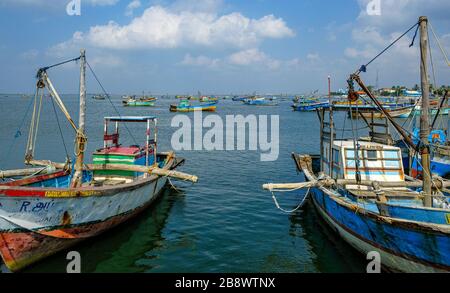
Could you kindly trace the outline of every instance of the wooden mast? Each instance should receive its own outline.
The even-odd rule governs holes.
[[[85,49],[81,49],[80,62],[80,99],[79,122],[79,126],[77,132],[75,150],[76,157],[75,168],[75,173],[72,180],[71,187],[75,188],[80,187],[82,183],[83,173],[83,165],[85,148],[86,144],[85,127],[85,117],[86,99],[85,76],[86,66]]]
[[[429,114],[429,87],[427,62],[428,46],[428,22],[427,17],[423,16],[419,18],[420,34],[420,50],[421,56],[420,60],[421,62],[420,66],[421,76],[422,102],[420,121],[420,137],[422,145],[420,150],[421,154],[421,158],[423,182],[424,204],[425,207],[432,207],[432,198],[430,160],[429,133],[430,135]]]

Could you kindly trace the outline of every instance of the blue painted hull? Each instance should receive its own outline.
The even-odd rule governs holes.
[[[450,161],[443,158],[439,158],[435,157],[431,160],[430,168],[432,173],[441,177],[446,178],[450,177]],[[412,166],[411,171],[412,169],[412,176],[416,178],[422,173],[422,168],[421,166],[418,162],[416,158],[413,158]]]
[[[354,208],[349,204],[343,204],[320,189],[314,189],[312,195],[313,202],[321,215],[330,226],[342,236],[348,243],[361,252],[365,254],[371,251],[380,252],[382,265],[393,271],[412,272],[450,272],[450,235],[435,229],[427,229],[410,221],[395,221],[391,222],[385,221],[380,216],[363,209]],[[391,207],[389,211],[394,216],[407,216],[408,211],[403,208]],[[417,215],[417,208],[411,212],[411,217],[421,217],[425,215]],[[424,214],[429,217],[429,213]],[[444,222],[445,217],[441,217]],[[432,215],[437,217],[441,215]]]
[[[314,111],[321,108],[328,107],[329,107],[329,103],[313,103],[315,104],[295,105],[291,106],[293,107],[294,111],[304,111],[302,112],[309,111]]]

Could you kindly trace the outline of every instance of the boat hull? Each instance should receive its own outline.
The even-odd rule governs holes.
[[[363,115],[364,118],[368,118],[381,119],[385,117],[385,115],[384,114],[376,110],[364,110],[358,109],[358,111],[354,110],[350,112],[353,119],[356,119]],[[412,111],[414,107],[404,107],[406,108],[392,109],[388,109],[387,111],[391,117],[396,118],[408,118],[411,114]]]
[[[199,111],[210,112],[215,112],[217,108],[218,107],[214,105],[206,106],[199,106],[183,107],[179,107],[175,105],[173,105],[170,107],[170,111],[173,112],[195,112]]]
[[[126,102],[125,101],[124,106],[129,107],[153,107],[155,106],[155,102],[141,102],[137,101],[135,102]]]
[[[301,105],[294,105],[291,107],[295,110],[293,111],[306,112],[315,111],[318,109],[329,107],[329,103],[315,103],[317,104]]]
[[[312,200],[319,213],[326,223],[343,238],[346,242],[365,255],[373,251],[380,253],[382,266],[389,270],[403,272],[413,273],[422,272],[450,272],[449,256],[446,254],[450,249],[450,238],[447,234],[436,231],[421,231],[413,228],[414,225],[395,225],[384,221],[380,218],[368,216],[340,204],[321,189],[314,189],[312,195]]]
[[[5,264],[11,271],[18,271],[29,265],[76,244],[82,240],[96,236],[124,222],[150,206],[159,196],[167,181],[167,177],[159,177],[153,176],[134,184],[129,184],[118,190],[108,190],[92,196],[66,197],[55,197],[38,195],[16,196],[0,196],[0,253]]]

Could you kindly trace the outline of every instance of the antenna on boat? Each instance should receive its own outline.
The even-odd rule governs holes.
[[[75,150],[76,157],[75,168],[75,173],[71,183],[71,187],[75,188],[81,186],[82,182],[83,172],[83,167],[84,155],[87,139],[85,133],[85,120],[86,98],[85,76],[86,68],[86,64],[85,49],[81,49],[80,53],[80,102],[79,125],[77,131]]]
[[[420,131],[421,149],[420,147],[423,181],[424,205],[426,207],[432,207],[431,173],[430,166],[431,162],[430,157],[429,136],[430,132],[429,117],[429,89],[427,56],[428,44],[428,19],[424,16],[419,17],[420,39],[420,43],[421,63],[420,67],[421,77],[422,99],[422,109],[420,119]]]

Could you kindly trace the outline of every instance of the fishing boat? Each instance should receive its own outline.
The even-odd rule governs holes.
[[[349,77],[349,100],[353,101],[359,97],[354,90],[354,81],[358,84],[400,135],[407,145],[420,153],[423,170],[423,180],[418,180],[405,175],[402,160],[401,149],[390,144],[389,133],[371,130],[369,138],[336,139],[337,130],[334,124],[333,109],[322,109],[319,113],[321,128],[320,158],[314,162],[312,156],[295,154],[293,156],[299,171],[303,172],[306,182],[290,184],[267,184],[262,187],[271,191],[310,188],[307,194],[325,222],[347,242],[357,250],[365,255],[375,252],[380,255],[381,264],[387,271],[402,272],[450,272],[450,200],[443,193],[450,185],[449,181],[431,176],[428,136],[429,132],[428,109],[428,90],[423,91],[421,126],[420,136],[421,144],[420,148],[414,143],[408,134],[386,111],[358,75],[366,69],[366,65]],[[428,40],[427,33],[427,17],[421,17],[418,22],[411,30],[417,26],[421,34],[421,67],[422,89],[429,89],[428,78],[426,73]]]
[[[243,102],[246,98],[247,97],[235,96],[232,98],[232,101],[239,102]]]
[[[244,100],[243,101],[244,104],[254,106],[278,106],[278,102],[276,101],[272,101],[262,97],[255,96],[253,97],[247,98]]]
[[[218,103],[219,101],[219,99],[215,97],[203,96],[199,99],[201,103]]]
[[[136,96],[130,96],[123,100],[123,102],[124,106],[131,107],[154,107],[157,100],[157,98],[153,97],[142,96],[141,98],[136,98]]]
[[[367,118],[371,118],[380,119],[385,117],[383,113],[379,112],[377,108],[374,106],[370,107],[359,107],[358,106],[357,111],[349,111],[349,115],[353,119],[357,119],[362,117]],[[391,117],[396,118],[408,118],[415,107],[414,105],[410,106],[390,107],[389,106],[386,110],[390,115]]]
[[[329,101],[324,101],[308,99],[302,99],[292,105],[292,107],[295,111],[306,112],[315,111],[324,107],[329,107],[330,105]]]
[[[92,96],[92,99],[97,100],[104,100],[106,99],[105,95],[99,94]]]
[[[193,112],[198,111],[215,112],[217,108],[217,103],[204,103],[197,105],[193,105],[187,100],[183,100],[178,103],[179,104],[174,104],[170,105],[170,112]]]
[[[78,127],[74,122],[49,77],[48,70],[63,63],[39,69],[35,100],[35,106],[40,103],[40,93],[47,89],[54,101],[59,107],[74,130],[75,136],[75,153],[74,164],[68,157],[65,163],[56,163],[49,161],[34,159],[35,141],[40,113],[40,107],[34,107],[25,161],[27,165],[35,167],[25,169],[1,171],[0,196],[0,254],[7,268],[13,271],[18,271],[38,261],[87,239],[94,237],[128,220],[150,206],[160,195],[169,177],[182,178],[195,182],[197,177],[174,171],[184,160],[176,157],[174,152],[158,152],[157,118],[152,116],[132,117],[106,117],[104,123],[103,146],[93,153],[93,164],[86,164],[84,160],[87,142],[85,114],[86,102],[85,76],[86,64],[85,51],[82,49],[79,57],[62,63],[79,61],[81,70],[80,79],[80,110]],[[119,126],[130,123],[145,125],[143,145],[124,146],[120,143]],[[109,129],[110,124],[114,124],[113,131]]]

